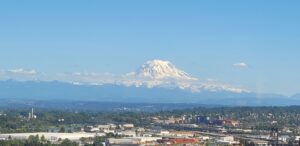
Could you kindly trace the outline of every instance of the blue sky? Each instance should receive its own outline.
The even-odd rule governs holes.
[[[259,0],[253,1],[179,1],[175,0],[127,1],[83,1],[69,0],[34,1],[30,0],[24,1],[0,1],[0,70],[7,70],[20,68],[32,69],[49,74],[68,72],[92,72],[122,74],[132,71],[148,60],[157,59],[169,60],[179,68],[198,78],[205,79],[216,79],[257,92],[276,93],[291,95],[300,92],[300,70],[299,65],[300,47],[300,1]],[[242,68],[233,66],[233,64],[244,62],[249,66]]]

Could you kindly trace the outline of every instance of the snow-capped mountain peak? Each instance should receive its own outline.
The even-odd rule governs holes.
[[[63,75],[58,78],[61,79],[66,79],[64,80],[73,84],[80,85],[88,84],[91,85],[103,85],[107,84],[114,85],[134,86],[136,87],[159,88],[179,89],[194,92],[208,91],[212,92],[216,92],[223,91],[237,93],[247,92],[249,91],[236,87],[235,87],[217,80],[206,80],[194,78],[184,71],[177,68],[172,63],[168,61],[158,60],[152,60],[147,62],[140,67],[134,72],[129,73],[124,75],[100,74],[94,73],[76,73],[69,75]]]
[[[247,91],[239,88],[236,88],[224,83],[216,81],[210,81],[200,80],[191,76],[187,73],[175,67],[172,63],[168,61],[158,60],[151,60],[142,65],[136,72],[132,72],[124,76],[122,80],[117,83],[129,86],[133,85],[138,87],[141,86],[146,86],[150,88],[155,87],[165,87],[178,88],[186,90],[189,90],[193,92],[199,92],[203,90],[206,90],[214,92],[219,91],[226,91],[238,93],[245,92]]]
[[[175,67],[172,63],[168,61],[158,60],[151,60],[153,61],[149,61],[142,65],[134,74],[138,76],[138,77],[154,79],[170,79],[187,80],[191,80],[195,79],[182,70],[179,69]]]

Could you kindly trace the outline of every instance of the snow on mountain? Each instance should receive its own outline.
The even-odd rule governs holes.
[[[146,86],[150,88],[155,87],[178,87],[184,89],[186,85],[184,83],[189,82],[197,80],[197,79],[192,77],[182,70],[179,69],[175,67],[172,63],[168,61],[158,60],[153,60],[147,62],[140,67],[136,72],[132,72],[127,74],[123,76],[121,82],[120,80],[119,84],[124,84],[128,86],[130,86],[134,85],[138,87],[141,86]]]
[[[173,64],[168,61],[158,60],[152,60],[154,61],[149,61],[142,65],[135,74],[136,75],[139,77],[149,78],[154,79],[161,79],[170,78],[184,80],[192,80],[194,79],[185,72],[182,70],[176,68]]]
[[[209,91],[215,92],[220,91],[224,91],[237,93],[248,92],[248,91],[243,89],[237,88],[227,84],[213,80],[200,80],[191,76],[187,73],[175,67],[172,63],[168,61],[158,60],[153,60],[147,62],[140,67],[136,72],[132,72],[122,77],[123,78],[116,83],[121,84],[128,86],[145,86],[149,88],[158,87],[179,88],[184,90],[188,90],[194,92],[200,92],[204,90]]]

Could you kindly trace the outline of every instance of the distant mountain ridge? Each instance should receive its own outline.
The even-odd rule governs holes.
[[[3,80],[12,79],[20,81],[51,81],[56,80],[62,82],[66,82],[71,83],[75,85],[113,85],[141,87],[152,88],[165,88],[176,89],[176,88],[192,92],[201,92],[205,91],[216,92],[231,92],[238,93],[249,92],[248,90],[213,79],[199,79],[189,74],[182,70],[177,68],[175,65],[168,61],[160,60],[156,59],[154,60],[148,61],[139,67],[136,71],[121,75],[116,75],[108,73],[102,74],[103,73],[87,72],[61,73],[51,74],[53,75],[33,70],[18,69],[14,70],[0,70],[0,79]]]
[[[95,73],[80,73],[68,74],[58,78],[58,81],[29,80],[25,81],[13,80],[4,80],[0,81],[0,98],[5,99],[25,99],[48,100],[67,100],[107,102],[122,102],[145,103],[190,103],[228,105],[289,105],[300,104],[298,96],[290,97],[272,94],[257,94],[244,89],[238,88],[231,85],[214,80],[201,80],[194,77],[182,70],[178,68],[170,62],[156,59],[157,60],[148,61],[135,71],[121,76],[108,75],[106,78]],[[36,73],[31,74],[31,79],[34,78]]]
[[[57,81],[48,82],[32,81],[21,82],[12,80],[5,81],[0,81],[0,99],[23,99],[49,100],[53,101],[57,100],[76,101],[86,101],[109,102],[141,103],[195,103],[202,104],[225,105],[244,106],[249,105],[253,106],[262,105],[296,105],[300,103],[297,98],[287,97],[279,95],[270,95],[266,94],[258,96],[254,93],[244,93],[222,92],[214,92],[206,91],[194,93],[176,88],[171,89],[167,88],[154,88],[140,87],[116,85],[112,84],[108,85],[95,86],[91,85],[74,85],[69,83],[65,83]]]

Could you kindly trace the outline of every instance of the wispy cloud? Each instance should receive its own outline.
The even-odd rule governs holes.
[[[244,62],[240,62],[238,63],[234,63],[233,66],[237,68],[248,68],[250,66],[246,63]]]
[[[9,73],[23,75],[33,75],[37,74],[37,71],[33,69],[27,69],[20,68],[16,69],[12,69],[7,71]]]
[[[45,79],[44,77],[43,79],[43,74],[33,69],[27,69],[19,68],[15,68],[17,69],[1,70],[0,71],[0,80],[4,80],[11,79],[23,81],[30,80],[34,80]]]
[[[56,74],[54,78],[56,80],[73,83],[76,84],[90,84],[95,85],[110,84],[114,84],[117,79],[117,76],[114,75],[109,73],[103,73],[105,74],[90,72],[76,72],[72,73],[62,73]]]

